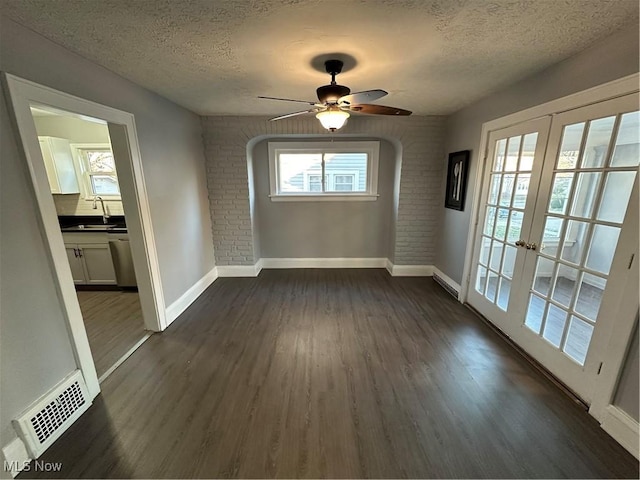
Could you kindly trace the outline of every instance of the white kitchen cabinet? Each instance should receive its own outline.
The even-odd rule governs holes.
[[[39,141],[50,186],[51,192],[57,194],[76,194],[80,192],[76,171],[70,145],[68,140],[56,137],[40,136]]]
[[[73,280],[75,284],[86,284],[86,281],[83,264],[81,258],[78,253],[78,246],[74,244],[69,245],[65,243],[65,247],[68,259],[71,269]]]
[[[82,285],[117,285],[115,272],[106,234],[100,233],[90,233],[70,234],[64,233],[63,236],[68,259],[70,264],[74,283]]]

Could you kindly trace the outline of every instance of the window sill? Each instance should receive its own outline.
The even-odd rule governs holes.
[[[379,196],[378,194],[330,194],[314,195],[282,194],[280,195],[269,195],[272,202],[313,202],[336,201],[376,201]]]

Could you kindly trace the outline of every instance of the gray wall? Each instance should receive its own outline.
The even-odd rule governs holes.
[[[489,96],[447,118],[445,152],[464,150],[472,150],[465,210],[461,212],[442,208],[441,233],[436,263],[436,267],[457,282],[462,283],[464,256],[469,228],[470,217],[475,193],[473,189],[477,164],[482,124],[488,121],[513,113],[638,72],[638,26],[635,25],[617,33],[586,50],[537,74]]]
[[[639,420],[640,416],[639,412],[640,408],[640,368],[639,349],[638,324],[636,320],[636,326],[633,333],[630,347],[623,367],[616,394],[615,395],[613,404],[617,406],[637,421]]]
[[[394,183],[396,156],[395,148],[388,141],[380,140],[378,196],[377,201],[315,202],[274,202],[270,200],[268,142],[288,140],[279,138],[260,141],[253,149],[252,159],[255,185],[257,225],[260,242],[260,257],[265,258],[321,258],[325,257],[388,258],[390,249],[388,232],[392,218]],[[373,139],[353,139],[348,140],[377,140]]]
[[[133,113],[135,117],[158,252],[166,304],[171,304],[214,266],[200,121],[199,117],[83,58],[72,53],[5,18],[0,18],[0,70],[86,99]],[[54,289],[53,273],[40,232],[36,204],[15,133],[10,125],[3,105],[0,135],[2,139],[2,204],[1,233],[2,248],[0,342],[2,363],[0,373],[0,444],[4,447],[13,437],[10,420],[74,369],[75,365],[59,299]]]
[[[0,144],[1,163],[0,168],[0,277],[0,396],[0,446],[6,445],[15,435],[9,422],[26,407],[76,368],[63,311],[58,298],[53,275],[40,230],[35,205],[35,198],[15,143],[11,137],[11,127],[4,97],[0,97],[0,130],[2,137]]]

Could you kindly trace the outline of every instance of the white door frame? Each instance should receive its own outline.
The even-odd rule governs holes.
[[[101,391],[68,261],[53,199],[49,185],[35,125],[30,109],[30,103],[45,105],[78,115],[100,119],[112,125],[121,126],[125,135],[115,140],[120,144],[128,143],[129,156],[121,163],[129,162],[132,181],[122,184],[123,201],[128,197],[131,208],[127,212],[127,225],[130,233],[143,314],[146,330],[162,331],[167,325],[158,258],[154,237],[134,118],[132,114],[96,103],[25,80],[4,72],[3,81],[8,91],[8,103],[13,112],[38,206],[41,223],[41,228],[53,267],[57,290],[65,311],[76,362],[81,369],[91,397],[95,397]]]
[[[490,132],[548,115],[553,115],[640,91],[639,90],[640,72],[601,85],[487,122],[483,124],[477,160],[474,167],[476,171],[471,217],[469,226],[461,288],[458,299],[463,303],[467,302],[477,228],[483,228],[477,224],[481,215],[482,191],[482,182],[487,162],[488,142]],[[602,422],[611,410],[611,403],[626,354],[626,347],[629,343],[638,306],[638,302],[629,302],[621,313],[618,324],[611,333],[606,351],[602,369],[598,379],[589,413]],[[638,287],[636,282],[629,293],[637,299]],[[624,440],[616,437],[625,447]]]

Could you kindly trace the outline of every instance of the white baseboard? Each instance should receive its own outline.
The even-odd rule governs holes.
[[[449,286],[449,288],[457,293],[456,297],[459,298],[461,287],[458,283],[453,280],[436,267],[434,265],[433,270],[433,275],[438,277],[445,283]]]
[[[219,276],[218,266],[214,268],[206,274],[191,287],[181,296],[166,308],[167,326],[168,326],[194,302]]]
[[[385,266],[389,273],[393,276],[404,276],[413,277],[432,276],[434,268],[432,265],[395,265],[391,262],[388,259]]]
[[[619,408],[613,405],[609,405],[606,410],[604,419],[601,425],[603,429],[627,450],[637,459],[640,459],[640,443],[639,436],[640,430],[639,423]]]
[[[31,460],[31,458],[24,443],[21,438],[17,437],[2,448],[3,458],[3,463],[2,467],[5,472],[10,474],[12,478],[15,478],[21,471],[25,469]]]
[[[387,262],[387,258],[263,258],[261,261],[261,268],[279,269],[298,268],[384,268]]]
[[[254,265],[234,265],[218,266],[217,268],[219,277],[256,277],[260,272],[262,268],[262,264],[260,260]]]

